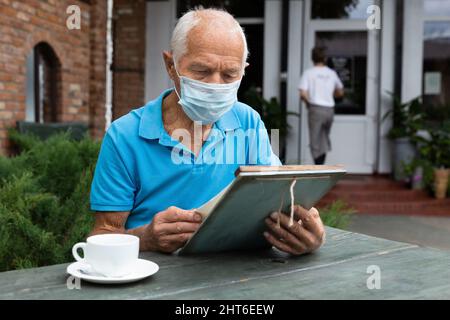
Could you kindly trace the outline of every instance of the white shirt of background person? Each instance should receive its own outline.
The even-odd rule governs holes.
[[[321,62],[315,64],[315,66],[305,71],[301,78],[299,85],[299,89],[302,93],[302,98],[307,98],[305,100],[310,104],[326,107],[334,107],[335,105],[334,97],[338,97],[343,96],[343,84],[336,72]]]

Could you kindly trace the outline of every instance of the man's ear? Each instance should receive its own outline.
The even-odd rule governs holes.
[[[167,72],[169,76],[173,81],[175,77],[174,63],[173,59],[173,55],[171,52],[167,51],[163,51],[162,54],[166,69]]]
[[[245,74],[245,71],[246,69],[249,65],[248,61],[247,63],[246,61],[244,67],[242,71],[242,76],[246,75]]]

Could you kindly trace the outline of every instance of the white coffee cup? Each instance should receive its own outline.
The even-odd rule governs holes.
[[[121,234],[105,234],[101,235],[96,235],[88,237],[86,241],[75,244],[72,249],[72,254],[76,260],[83,263],[85,267],[84,270],[88,269],[107,277],[120,277],[129,274],[133,269],[134,265],[138,259],[139,251],[139,238],[133,235]],[[84,253],[84,258],[81,258],[77,251],[81,248]]]

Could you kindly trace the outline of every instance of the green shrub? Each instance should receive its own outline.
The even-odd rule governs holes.
[[[323,222],[326,226],[342,229],[346,228],[350,220],[351,216],[355,211],[355,210],[349,207],[346,203],[341,200],[338,200],[320,210],[320,215]]]
[[[55,135],[44,141],[32,136],[20,134],[14,131],[10,131],[10,138],[18,147],[21,151],[17,156],[10,158],[0,157],[0,271],[22,268],[34,267],[67,262],[71,260],[71,246],[76,242],[84,240],[92,228],[93,216],[89,209],[89,199],[90,185],[96,161],[100,147],[100,142],[93,141],[87,137],[80,141],[70,140],[67,134]]]

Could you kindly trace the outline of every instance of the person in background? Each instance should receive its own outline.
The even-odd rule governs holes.
[[[331,150],[330,133],[334,116],[334,109],[335,103],[334,98],[342,98],[344,95],[344,88],[342,83],[335,71],[326,66],[326,53],[324,48],[320,47],[315,47],[312,51],[312,59],[315,66],[305,71],[301,78],[299,86],[301,100],[305,102],[308,110],[308,119],[311,153],[315,163],[320,165],[325,163],[326,153]]]

